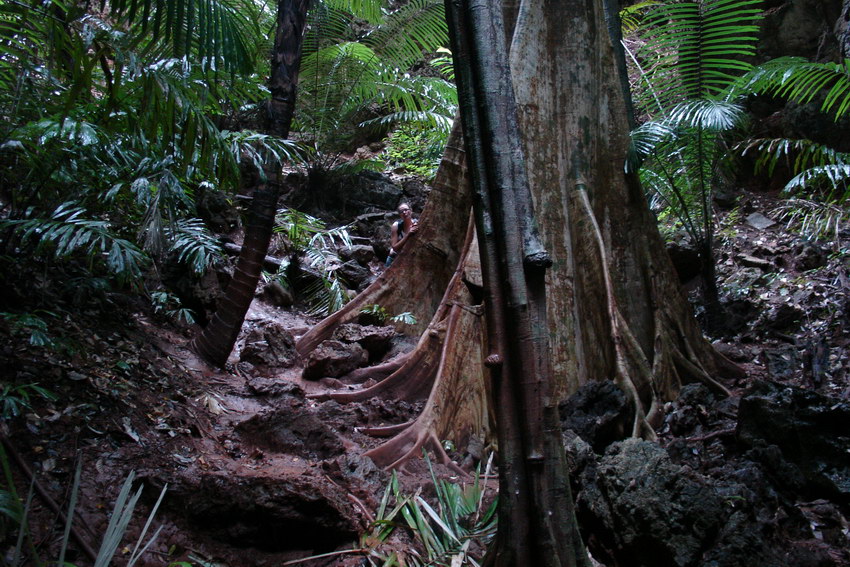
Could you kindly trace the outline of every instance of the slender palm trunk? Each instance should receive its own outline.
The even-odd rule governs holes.
[[[234,346],[257,287],[262,270],[263,260],[268,250],[273,232],[277,203],[280,193],[280,179],[273,179],[255,189],[248,215],[243,244],[232,279],[225,292],[225,296],[210,323],[192,343],[193,348],[204,358],[212,364],[223,366]],[[275,43],[271,63],[270,91],[272,96],[268,106],[269,114],[268,128],[272,134],[284,138],[288,136],[295,108],[298,72],[300,65],[303,37],[309,0],[279,0]]]

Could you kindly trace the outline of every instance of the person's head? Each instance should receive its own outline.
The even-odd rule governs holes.
[[[397,209],[399,216],[403,219],[410,217],[412,214],[412,209],[408,203],[401,203]]]

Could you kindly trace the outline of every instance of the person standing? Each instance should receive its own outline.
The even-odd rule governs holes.
[[[388,268],[407,242],[410,235],[415,233],[418,229],[418,220],[414,220],[411,206],[407,203],[401,203],[397,209],[400,219],[393,223],[391,229],[391,248],[385,264]]]

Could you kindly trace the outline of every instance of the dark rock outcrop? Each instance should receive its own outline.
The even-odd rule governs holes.
[[[845,401],[827,397],[809,390],[762,381],[756,383],[741,400],[737,433],[739,441],[757,449],[765,445],[777,447],[781,458],[798,468],[805,482],[804,488],[812,497],[825,497],[835,499],[846,504],[850,502],[850,405]],[[781,485],[791,482],[785,477],[778,479]]]

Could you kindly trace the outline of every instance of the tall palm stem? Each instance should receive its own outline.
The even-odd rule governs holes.
[[[268,250],[273,232],[277,203],[280,193],[280,179],[272,179],[255,190],[245,230],[245,237],[233,278],[227,288],[223,302],[208,326],[192,343],[193,348],[210,363],[223,366],[234,346],[257,287],[262,270],[263,260]],[[294,112],[298,77],[309,0],[279,0],[277,25],[270,80],[271,99],[269,103],[269,128],[273,134],[283,138],[288,136]]]

